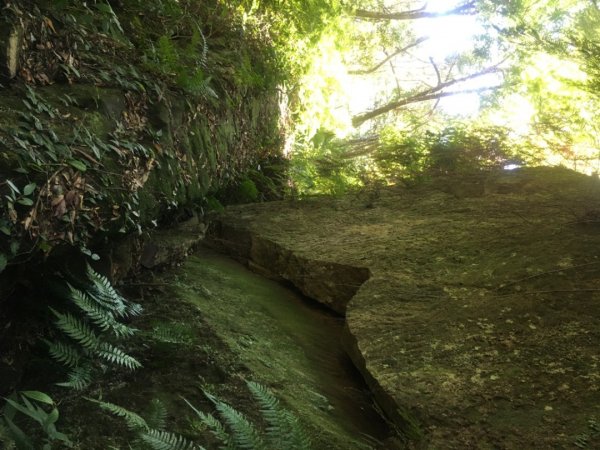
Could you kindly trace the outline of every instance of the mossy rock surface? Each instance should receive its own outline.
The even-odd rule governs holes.
[[[588,422],[600,413],[600,398],[597,348],[600,337],[600,258],[600,184],[598,180],[560,168],[535,168],[484,175],[476,196],[464,185],[468,180],[444,179],[409,189],[391,187],[382,190],[376,199],[359,197],[323,198],[228,208],[213,231],[237,229],[239,233],[227,233],[221,246],[252,260],[260,258],[264,242],[272,242],[292,257],[302,256],[308,268],[333,263],[369,268],[371,275],[346,306],[348,350],[390,416],[408,437],[408,447],[433,448],[567,448],[590,433]],[[336,286],[340,280],[324,272],[314,285]],[[307,283],[301,272],[279,274],[300,286]],[[277,272],[276,257],[262,258],[259,263]],[[319,300],[320,291],[311,294]]]

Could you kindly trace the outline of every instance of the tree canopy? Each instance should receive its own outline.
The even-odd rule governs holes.
[[[600,73],[600,10],[597,3],[572,0],[519,0],[508,2],[498,0],[422,1],[354,0],[345,4],[328,24],[308,66],[297,101],[292,108],[297,124],[293,137],[298,158],[306,163],[306,157],[328,159],[348,168],[348,155],[356,155],[354,166],[381,176],[382,170],[369,155],[391,145],[390,136],[396,136],[399,147],[405,147],[407,137],[435,135],[442,136],[450,130],[465,130],[504,129],[503,138],[521,149],[519,158],[507,155],[506,162],[518,159],[521,163],[562,164],[590,174],[600,168],[598,128]],[[326,141],[314,140],[321,128],[331,131]],[[346,154],[342,161],[332,155]]]

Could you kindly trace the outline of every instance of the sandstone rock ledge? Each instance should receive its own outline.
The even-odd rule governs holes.
[[[305,293],[341,313],[346,308],[347,332],[346,347],[388,416],[399,427],[408,448],[454,449],[475,448],[568,448],[587,439],[589,448],[600,448],[588,425],[600,411],[600,182],[564,169],[537,168],[452,180],[437,181],[414,189],[388,188],[374,201],[370,194],[368,204],[359,196],[336,199],[318,198],[297,202],[277,202],[228,208],[212,227],[213,242],[237,256],[249,260],[251,265],[291,281]]]

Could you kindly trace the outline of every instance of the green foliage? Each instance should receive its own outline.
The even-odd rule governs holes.
[[[591,417],[588,421],[588,426],[586,431],[576,436],[574,441],[574,445],[579,448],[586,449],[595,447],[600,439],[600,424],[595,417]]]
[[[189,344],[193,342],[193,335],[191,334],[189,329],[182,324],[174,323],[162,323],[152,328],[152,333],[149,333],[149,337],[157,341],[170,344]]]
[[[204,390],[205,395],[211,400],[225,425],[223,424],[211,414],[200,411],[184,398],[184,400],[194,411],[202,423],[208,427],[216,438],[220,440],[226,449],[280,449],[299,450],[310,449],[310,439],[299,423],[298,419],[282,407],[279,402],[267,388],[255,382],[247,381],[247,386],[259,405],[262,416],[268,426],[264,433],[244,415],[228,404],[220,400]]]
[[[181,436],[165,431],[151,429],[145,432],[141,433],[140,437],[142,441],[154,450],[199,450],[203,448],[190,442]]]
[[[165,35],[160,36],[155,46],[151,47],[147,55],[148,64],[166,76],[173,76],[179,86],[191,94],[207,97],[217,98],[217,94],[209,85],[211,78],[205,74],[205,70],[207,61],[208,47],[207,41],[199,26],[195,23],[195,28],[186,46]]]
[[[152,400],[150,413],[147,420],[135,413],[118,405],[111,403],[88,398],[88,400],[96,404],[103,410],[124,420],[130,430],[136,430],[140,443],[134,448],[158,450],[203,450],[203,447],[197,445],[183,437],[161,429],[165,426],[166,410],[160,401],[156,399]]]
[[[259,404],[262,415],[268,425],[267,430],[267,438],[272,448],[301,449],[311,449],[310,439],[299,423],[298,419],[288,411],[282,408],[277,398],[264,386],[248,380],[247,384],[252,394]]]
[[[207,392],[203,393],[212,401],[225,424],[230,431],[229,438],[227,442],[232,444],[233,448],[246,449],[260,449],[265,447],[265,443],[256,426],[247,419],[245,415],[241,413],[231,406],[226,403],[221,401]]]
[[[104,308],[105,314],[109,317],[114,314],[119,317],[124,318],[138,316],[143,312],[141,305],[128,301],[116,291],[106,276],[101,275],[88,266],[86,273],[91,284],[88,288],[88,293],[92,299],[96,301],[100,307]],[[131,330],[127,333],[130,335],[136,330]],[[118,335],[125,331],[119,331]]]
[[[239,202],[244,203],[254,202],[258,200],[259,192],[254,182],[248,178],[244,178],[239,184],[237,192],[236,198]]]
[[[51,310],[57,319],[55,323],[58,328],[81,345],[83,349],[92,352],[99,348],[100,341],[90,326],[81,320],[68,313],[60,313],[51,308]]]
[[[258,27],[244,27],[242,2],[154,0],[79,2],[63,0],[54,2],[42,2],[34,8],[18,8],[16,3],[10,3],[11,21],[28,24],[28,45],[24,45],[22,59],[26,61],[18,81],[4,88],[0,132],[0,235],[10,238],[0,240],[0,272],[23,260],[49,254],[59,245],[74,245],[86,250],[95,233],[140,233],[162,214],[170,214],[173,209],[200,204],[202,195],[241,178],[247,167],[256,166],[268,153],[277,153],[277,84],[287,77],[274,55],[270,13],[277,9],[272,5],[256,16]]]
[[[118,294],[107,278],[97,273],[88,265],[87,272],[87,286],[85,291],[74,288],[71,284],[68,285],[68,298],[79,311],[78,315],[68,312],[60,312],[50,308],[56,319],[55,324],[58,330],[70,338],[72,343],[46,341],[51,356],[56,360],[70,369],[68,380],[57,385],[81,390],[87,387],[93,379],[93,374],[101,360],[105,363],[133,370],[141,367],[140,362],[109,341],[125,340],[134,335],[137,330],[120,322],[116,319],[141,314],[141,306],[128,301]]]
[[[420,135],[406,134],[391,130],[382,135],[381,143],[372,155],[378,170],[387,180],[414,180],[424,176],[453,175],[483,170],[499,169],[509,164],[520,164],[525,160],[532,161],[525,149],[519,148],[509,136],[509,131],[500,127],[479,127],[456,125],[437,132],[427,131]]]
[[[221,212],[224,211],[224,207],[222,203],[215,197],[211,195],[205,198],[206,208],[209,211]]]
[[[302,428],[297,418],[281,406],[279,402],[267,388],[255,382],[247,382],[248,387],[257,402],[266,425],[266,431],[262,431],[244,415],[231,406],[209,393],[203,391],[215,407],[225,425],[211,414],[200,411],[187,400],[183,399],[200,420],[222,444],[222,448],[233,450],[307,450],[311,448],[309,436]],[[146,419],[135,413],[115,404],[98,400],[88,399],[104,410],[124,420],[130,429],[136,431],[140,441],[139,448],[158,450],[202,450],[202,447],[177,434],[164,430],[166,411],[160,401],[154,399]]]
[[[22,391],[17,394],[5,399],[6,403],[0,417],[0,443],[4,443],[6,449],[13,447],[20,450],[33,450],[38,449],[49,450],[58,443],[67,448],[73,448],[73,444],[65,434],[57,430],[56,425],[59,418],[59,412],[53,400],[45,393],[38,391]],[[16,413],[37,423],[41,429],[43,437],[40,441],[36,439],[32,430],[29,426],[24,430],[17,419]]]
[[[134,430],[141,429],[145,430],[149,430],[149,426],[143,418],[137,414],[118,405],[108,402],[101,401],[90,398],[86,399],[96,404],[102,409],[114,415],[123,419],[126,423],[129,429]]]
[[[92,381],[92,372],[93,370],[92,365],[89,361],[80,365],[76,366],[70,370],[67,376],[67,381],[56,383],[59,386],[73,389],[79,391],[86,389],[90,385]]]
[[[146,422],[151,429],[164,429],[166,425],[167,414],[167,410],[163,403],[157,398],[151,400],[150,408],[146,416]]]
[[[61,342],[53,342],[46,340],[44,341],[48,345],[50,355],[57,361],[71,369],[77,367],[79,363],[82,356],[78,349],[69,344]]]
[[[334,134],[327,130],[320,129],[309,142],[297,143],[297,147],[290,165],[289,171],[292,187],[291,196],[303,196],[315,194],[340,195],[345,193],[360,185],[359,174],[365,170],[364,160],[360,158],[347,158],[346,153],[348,149],[344,142],[335,138]]]

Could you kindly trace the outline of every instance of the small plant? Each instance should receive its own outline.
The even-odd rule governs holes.
[[[598,439],[600,438],[600,424],[595,417],[591,417],[588,421],[588,427],[586,431],[576,436],[574,441],[574,445],[579,448],[585,449],[590,448],[595,448],[598,443]]]
[[[173,323],[161,323],[152,328],[152,332],[148,334],[151,339],[162,343],[186,345],[193,342],[193,336],[187,328],[183,324]]]
[[[96,369],[100,363],[124,367],[131,370],[141,367],[141,363],[117,346],[117,342],[125,340],[134,335],[137,330],[119,321],[127,317],[139,315],[142,310],[140,305],[128,301],[118,294],[106,277],[100,275],[88,266],[87,270],[88,284],[86,290],[79,290],[68,284],[69,299],[78,310],[77,314],[69,312],[59,312],[50,308],[56,318],[55,325],[64,335],[69,337],[70,341],[46,341],[50,353],[53,358],[70,369],[67,382],[57,383],[62,386],[81,390],[88,386]]]
[[[18,394],[6,399],[6,403],[0,419],[0,443],[4,444],[4,448],[8,449],[12,448],[32,450],[41,448],[45,450],[51,449],[54,443],[60,443],[63,447],[72,448],[73,444],[65,434],[57,430],[56,423],[59,418],[59,412],[53,400],[47,394],[37,391],[22,391]],[[39,424],[44,435],[42,448],[32,435],[30,426],[25,431],[14,422],[17,412]]]
[[[196,413],[202,424],[223,444],[221,448],[231,450],[243,449],[254,450],[307,450],[311,448],[310,439],[296,417],[281,406],[277,398],[265,387],[257,383],[248,381],[247,386],[258,404],[263,418],[267,425],[266,430],[262,431],[244,415],[231,406],[206,391],[202,391],[214,405],[221,419],[199,410],[184,397],[183,401]],[[87,399],[97,404],[104,410],[123,419],[129,428],[138,432],[139,444],[138,448],[158,450],[203,450],[202,446],[194,443],[179,435],[164,430],[166,413],[161,403],[157,399],[153,401],[152,411],[147,420],[137,414],[115,404],[91,399]]]
[[[246,381],[248,388],[259,405],[262,416],[268,425],[264,433],[260,432],[258,428],[241,413],[231,406],[205,391],[203,392],[214,405],[225,425],[211,414],[204,413],[195,408],[191,403],[184,399],[188,405],[192,408],[199,418],[224,445],[228,449],[249,449],[274,450],[278,449],[303,450],[311,448],[310,441],[306,432],[302,428],[298,420],[293,414],[281,407],[277,398],[264,386],[251,381]]]
[[[206,75],[205,71],[208,51],[207,41],[199,25],[196,24],[187,45],[182,45],[167,35],[161,35],[155,46],[152,46],[146,58],[151,61],[150,66],[169,76],[173,76],[178,86],[190,93],[204,97],[217,98],[217,94],[210,86],[211,77]]]
[[[146,419],[131,411],[118,405],[93,399],[87,399],[96,404],[102,409],[124,420],[130,430],[138,431],[138,441],[134,444],[134,448],[158,450],[203,450],[203,447],[197,445],[183,437],[173,433],[162,430],[165,426],[166,412],[165,408],[158,399],[154,399],[151,405],[151,409]]]

